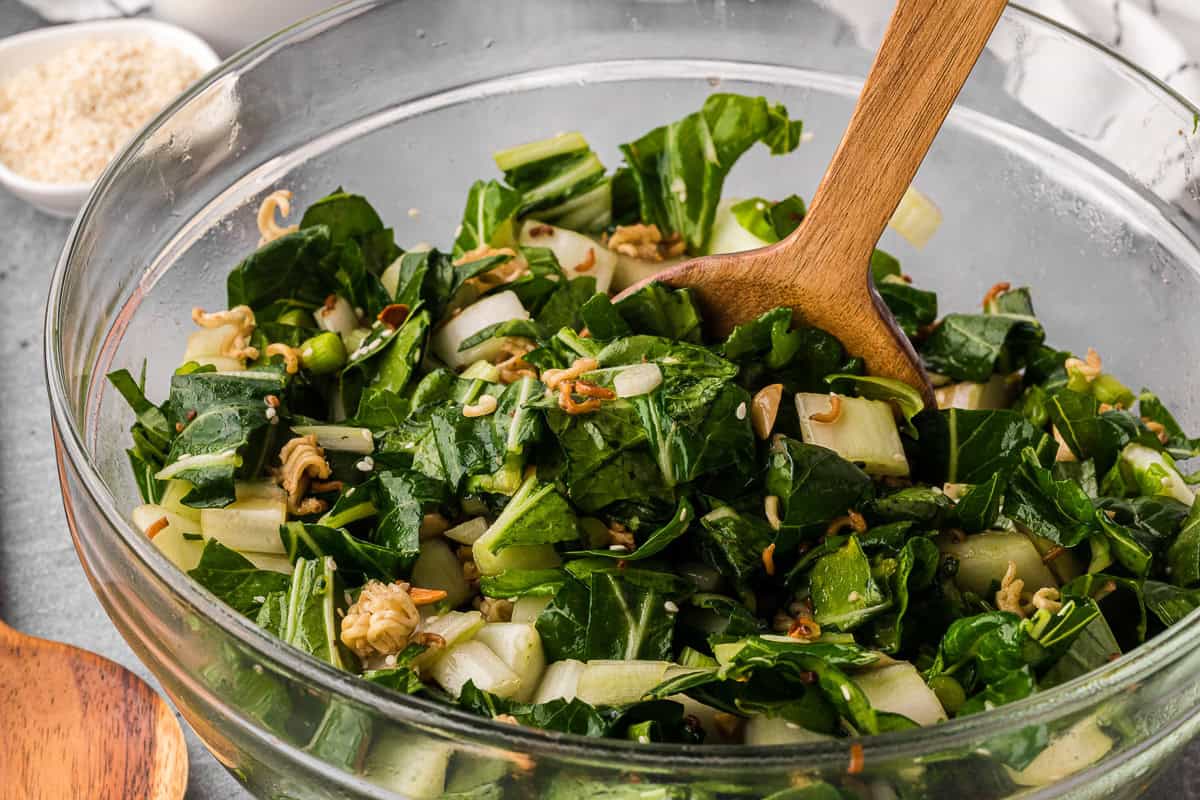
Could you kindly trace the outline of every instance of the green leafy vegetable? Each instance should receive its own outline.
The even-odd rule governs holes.
[[[783,105],[768,103],[765,99],[728,94],[715,94],[708,97],[702,109],[666,126],[654,129],[637,140],[621,146],[635,187],[642,221],[648,224],[656,224],[664,234],[679,233],[692,253],[704,252],[725,178],[737,159],[757,141],[766,143],[773,154],[786,154],[799,145],[801,122],[789,120]]]

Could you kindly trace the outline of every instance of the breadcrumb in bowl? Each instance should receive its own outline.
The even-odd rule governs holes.
[[[213,50],[199,38],[177,27],[153,20],[125,19],[57,26],[0,39],[0,84],[4,84],[23,70],[38,65],[88,41],[127,43],[134,39],[149,43],[157,50],[168,49],[180,54],[195,65],[195,72],[187,78],[189,83],[218,64],[219,59]],[[21,173],[0,159],[0,184],[46,213],[62,217],[73,217],[91,190],[93,180],[74,180],[70,182],[50,182],[35,173],[32,177]],[[162,107],[168,106],[176,91],[186,88],[185,84],[170,89],[172,95],[164,95]],[[7,103],[0,88],[0,116],[4,115]],[[151,120],[160,109],[155,109],[138,126]],[[124,145],[122,141],[117,143],[117,150]]]

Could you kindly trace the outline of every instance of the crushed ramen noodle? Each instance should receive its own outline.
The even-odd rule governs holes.
[[[39,64],[23,69],[0,82],[0,162],[26,178],[53,183],[92,182],[136,131],[201,74],[201,68],[186,54],[143,38],[123,40],[90,39]]]

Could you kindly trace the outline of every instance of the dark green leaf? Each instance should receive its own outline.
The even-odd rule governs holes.
[[[318,225],[288,234],[265,244],[234,268],[227,279],[227,304],[230,308],[244,304],[256,309],[279,300],[294,300],[314,308],[322,304],[327,296],[340,288],[333,274],[321,264],[333,245],[329,227]]]
[[[675,615],[666,609],[665,603],[669,598],[655,589],[634,583],[627,579],[613,574],[594,573],[590,576],[589,589],[590,597],[586,652],[587,659],[629,659],[670,660]]]
[[[915,460],[919,478],[936,485],[947,483],[981,483],[990,479],[993,474],[1007,472],[1015,466],[1023,449],[1037,444],[1042,434],[1017,412],[1004,410],[973,410],[947,409],[919,414],[915,420],[920,434],[918,456]]]
[[[959,499],[953,510],[953,518],[959,527],[966,533],[976,533],[991,528],[995,523],[999,513],[1005,490],[1005,476],[1001,473],[997,472],[984,482],[972,485]]]
[[[675,290],[656,282],[652,282],[616,302],[614,308],[634,334],[652,335],[680,342],[699,344],[701,340],[701,316],[689,289]]]
[[[492,180],[487,182],[477,181],[470,188],[459,231],[454,246],[455,258],[484,246],[502,247],[513,241],[512,221],[522,201],[521,193]]]
[[[924,400],[915,388],[899,380],[879,377],[842,374],[827,375],[826,380],[836,392],[851,394],[869,399],[887,402],[900,412],[905,422],[905,432],[914,437],[918,434],[912,422],[913,418],[924,409]],[[852,392],[844,391],[847,386],[852,388]]]
[[[562,569],[531,569],[529,570],[506,570],[494,575],[482,576],[480,580],[480,592],[483,596],[509,599],[517,597],[533,596],[538,597],[554,596],[570,578]]]
[[[298,558],[319,559],[327,556],[332,557],[337,565],[338,570],[350,576],[391,582],[403,576],[416,558],[416,553],[405,553],[358,539],[343,529],[327,527],[323,525],[291,522],[281,527],[280,535],[289,560],[295,562]]]
[[[642,222],[656,224],[664,234],[680,233],[692,253],[704,252],[710,233],[725,177],[738,158],[758,140],[766,143],[774,155],[790,152],[799,142],[800,122],[789,120],[784,106],[769,104],[765,99],[729,94],[714,94],[707,98],[702,109],[666,126],[654,129],[634,142],[621,146],[636,190]]]
[[[1065,547],[1073,547],[1083,541],[1094,529],[1095,509],[1090,500],[1079,485],[1071,481],[1055,481],[1050,470],[1041,467],[1033,448],[1025,448],[1020,462],[1012,473],[1005,496],[1004,513],[1039,536]]]
[[[223,601],[239,612],[248,616],[255,616],[269,594],[275,592],[282,592],[288,589],[291,579],[289,575],[258,568],[238,552],[226,547],[213,538],[206,542],[199,564],[187,574]]]
[[[607,341],[631,335],[632,330],[605,293],[596,293],[583,304],[580,309],[580,316],[585,326],[593,338],[602,341]]]
[[[696,517],[693,507],[687,498],[681,498],[674,514],[668,522],[643,539],[633,552],[604,549],[579,551],[570,554],[574,556],[588,556],[617,559],[627,562],[644,560],[658,554],[686,532]]]
[[[1146,606],[1159,620],[1164,626],[1171,626],[1183,619],[1200,605],[1200,590],[1181,588],[1173,585],[1147,579],[1142,586]]]
[[[779,497],[781,530],[797,532],[802,537],[810,537],[822,532],[829,521],[856,508],[870,497],[872,489],[871,479],[857,467],[826,448],[785,438],[778,441],[771,451],[766,479],[767,493]]]

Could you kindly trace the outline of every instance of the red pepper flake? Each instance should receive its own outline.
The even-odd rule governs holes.
[[[855,775],[859,774],[863,771],[865,764],[865,757],[862,745],[856,742],[851,744],[850,749],[850,759],[846,774]]]
[[[146,534],[148,538],[152,539],[159,533],[169,525],[168,517],[164,516],[151,524],[146,530]]]
[[[543,224],[532,227],[529,231],[530,237],[536,238],[538,237],[552,235],[554,231],[554,227],[544,224]]]
[[[187,421],[191,421],[194,420],[198,413],[194,410],[188,410],[185,416]]]
[[[1043,563],[1049,563],[1061,556],[1066,552],[1066,548],[1059,546],[1055,546],[1048,550],[1042,557]]]
[[[382,309],[377,316],[378,320],[388,327],[393,330],[397,329],[404,322],[408,315],[409,309],[407,305],[403,304],[390,304]]]
[[[594,266],[596,261],[594,248],[589,248],[588,253],[584,260],[574,267],[574,271],[577,273],[583,273],[591,270]]]
[[[768,576],[773,576],[776,571],[773,557],[776,545],[771,542],[762,552],[762,561],[766,572]]]
[[[337,296],[334,294],[330,294],[324,299],[323,307],[325,311],[331,311],[336,307]]]
[[[276,395],[270,394],[264,398],[264,402],[271,408],[278,408],[281,403],[280,399]]]

